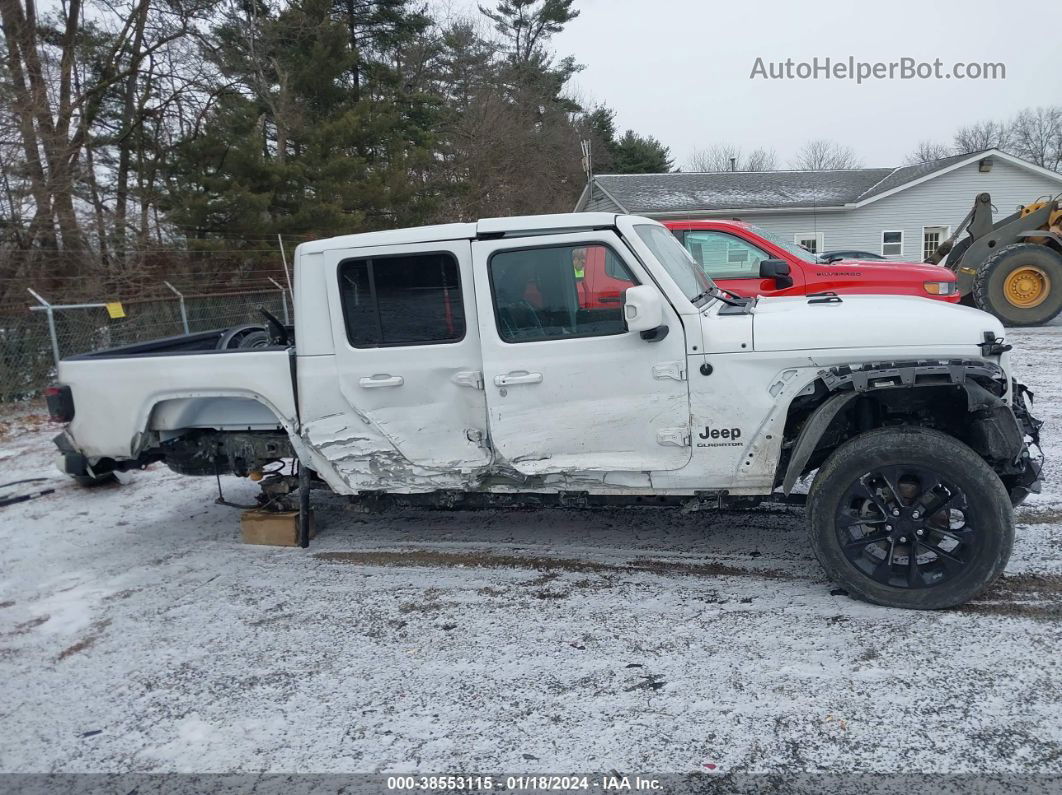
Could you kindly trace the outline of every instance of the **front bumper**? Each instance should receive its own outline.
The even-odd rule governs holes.
[[[1033,402],[1034,394],[1023,384],[1012,378],[1012,397],[1011,408],[1026,441],[1022,446],[1019,462],[1023,470],[1007,483],[1013,503],[1017,504],[1031,493],[1041,493],[1041,474],[1044,460],[1044,456],[1040,443],[1040,431],[1044,423],[1032,415],[1028,405]]]

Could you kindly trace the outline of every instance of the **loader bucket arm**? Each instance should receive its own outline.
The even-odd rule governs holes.
[[[990,231],[993,225],[991,196],[988,192],[978,194],[971,210],[957,227],[951,236],[940,244],[937,248],[925,261],[930,264],[938,264],[953,250],[955,243],[963,232],[969,229],[972,238],[980,237]],[[958,258],[954,258],[946,265],[953,271],[957,271],[957,264],[964,254],[960,254]]]
[[[965,294],[971,291],[979,267],[997,250],[1005,246],[1024,240],[1023,232],[1045,228],[1048,222],[1053,209],[1053,204],[1046,205],[1024,216],[1020,210],[994,224],[990,223],[991,216],[990,205],[987,211],[989,222],[987,227],[982,223],[975,228],[974,221],[978,220],[975,206],[975,220],[970,222],[971,244],[955,263],[949,262],[947,266],[956,273],[960,293]],[[975,230],[982,232],[976,235]]]

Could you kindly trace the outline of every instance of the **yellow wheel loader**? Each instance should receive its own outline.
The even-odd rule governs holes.
[[[993,314],[1008,326],[1028,326],[1046,324],[1062,311],[1062,195],[1041,199],[994,223],[990,193],[981,193],[976,197],[973,208],[953,234],[936,249],[926,262],[938,264],[947,257],[945,265],[956,273],[960,292],[964,301]],[[969,234],[960,240],[963,231]]]

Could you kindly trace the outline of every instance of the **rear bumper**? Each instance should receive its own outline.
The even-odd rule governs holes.
[[[101,458],[94,461],[90,459],[77,449],[73,440],[66,430],[52,439],[59,452],[57,467],[60,472],[75,477],[101,478],[114,472],[122,472],[141,467],[136,461],[117,461],[111,458]]]
[[[76,449],[66,431],[64,431],[52,439],[59,452],[59,457],[57,464],[60,471],[70,476],[92,476],[106,473],[114,470],[104,468],[102,472],[91,466],[88,458]]]

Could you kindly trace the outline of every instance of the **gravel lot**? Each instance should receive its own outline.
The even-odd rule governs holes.
[[[1061,327],[1016,332],[1018,373],[1038,395],[1034,413],[1046,420],[1047,489],[1018,510],[1018,539],[1006,576],[986,598],[958,610],[925,614],[873,607],[832,592],[806,545],[801,510],[685,514],[663,509],[357,513],[335,497],[317,500],[320,535],[308,551],[241,545],[237,511],[215,505],[212,480],[181,478],[161,467],[122,478],[122,485],[85,493],[53,472],[49,424],[30,414],[12,414],[0,426],[0,482],[45,474],[56,493],[0,510],[0,680],[0,772],[654,771],[795,772],[1062,773],[1062,480],[1057,457],[1062,430]],[[255,489],[242,480],[226,479],[228,499],[250,501]]]

